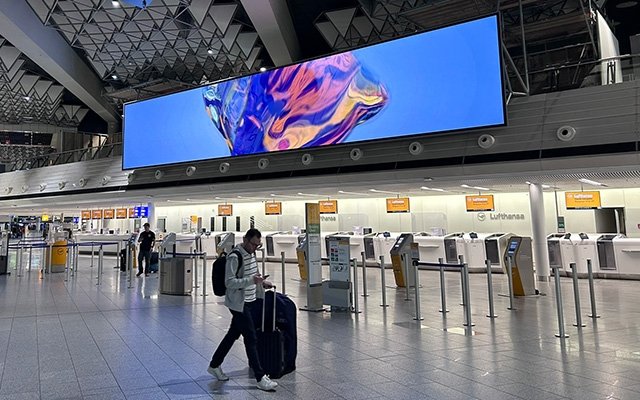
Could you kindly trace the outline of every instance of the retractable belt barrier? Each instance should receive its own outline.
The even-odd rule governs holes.
[[[468,332],[474,324],[472,323],[471,312],[471,308],[469,276],[468,265],[461,256],[460,258],[461,264],[444,263],[442,258],[439,258],[439,263],[433,263],[429,262],[421,263],[421,265],[435,267],[439,268],[440,272],[441,305],[440,311],[445,318],[447,313],[445,281],[444,276],[445,268],[455,269],[460,271],[461,277],[461,284],[463,315],[464,320],[463,324],[467,329]],[[418,286],[417,281],[415,286]]]

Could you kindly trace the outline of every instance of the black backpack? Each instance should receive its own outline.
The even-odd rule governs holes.
[[[225,282],[227,254],[223,252],[218,258],[214,261],[212,269],[212,283],[214,294],[217,296],[226,296],[226,286]],[[238,271],[236,271],[236,277],[242,266],[243,258],[241,254],[236,250],[232,250],[231,253],[236,253],[238,260]]]

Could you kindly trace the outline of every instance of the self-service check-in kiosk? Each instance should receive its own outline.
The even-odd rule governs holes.
[[[615,277],[627,279],[638,279],[640,276],[640,238],[628,238],[623,235],[617,235],[612,241],[615,254],[615,259],[614,264],[617,269]],[[606,270],[607,274],[610,272]]]
[[[572,233],[556,234],[564,236],[552,240],[553,246],[549,247],[550,265],[562,265],[560,270],[566,275],[572,274],[569,264],[576,263],[576,270],[579,277],[585,277],[587,274],[587,259],[590,259],[595,271],[597,269],[598,261],[597,242],[602,234]],[[551,262],[552,251],[554,257],[553,264]]]
[[[235,234],[232,232],[225,232],[215,235],[214,240],[215,240],[216,252],[219,257],[222,253],[229,254],[235,245]]]
[[[464,252],[464,232],[458,232],[447,235],[444,237],[445,259],[447,263],[459,263],[459,255],[463,255],[466,261],[466,255]]]
[[[614,239],[619,235],[615,234],[606,234],[601,236],[597,241],[597,248],[599,263],[599,270],[605,273],[615,273],[617,269],[616,256],[613,243]]]
[[[416,262],[419,258],[419,254],[417,245],[413,240],[413,234],[409,233],[402,233],[396,240],[390,251],[390,255],[396,284],[399,287],[405,287],[409,284],[409,287],[415,287],[415,276],[411,272],[413,268],[413,261],[415,257]]]
[[[491,263],[492,267],[492,273],[494,270],[493,266],[498,266],[500,271],[501,272],[505,271],[506,267],[503,256],[505,253],[508,246],[509,240],[512,236],[516,236],[512,233],[495,233],[485,237],[485,250],[487,258]]]
[[[549,259],[550,268],[558,268],[563,272],[564,261],[562,255],[560,243],[560,239],[566,235],[563,233],[553,233],[547,236],[547,247]]]
[[[444,236],[433,236],[429,233],[422,232],[418,233],[414,233],[414,242],[417,243],[419,251],[419,261],[425,263],[437,263],[440,258],[445,259],[444,240]]]
[[[163,240],[160,246],[159,263],[159,290],[161,294],[176,295],[191,295],[193,288],[193,270],[195,259],[190,256],[186,256],[177,251],[179,244],[175,233],[169,233]]]
[[[507,249],[504,255],[505,263],[508,267],[508,259],[511,259],[513,286],[513,294],[516,296],[524,296],[537,294],[534,275],[533,266],[532,245],[530,237],[512,236],[509,241]]]
[[[307,280],[308,274],[308,245],[306,235],[301,235],[298,246],[296,248],[296,254],[300,277],[303,280]]]

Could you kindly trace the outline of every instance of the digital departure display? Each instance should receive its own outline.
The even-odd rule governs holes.
[[[123,170],[177,163],[401,137],[405,136],[500,125],[505,123],[499,32],[497,16],[492,16],[428,32],[418,34],[263,72],[219,82],[162,97],[126,104],[124,108],[124,135]]]

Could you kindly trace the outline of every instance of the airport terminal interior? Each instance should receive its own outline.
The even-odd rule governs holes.
[[[39,399],[639,399],[640,391],[640,2],[631,0],[113,0],[0,0],[0,400]],[[275,292],[258,290],[256,326],[260,364],[277,384],[274,391],[258,387],[240,337],[221,366],[230,380],[219,380],[208,368],[213,353],[229,328],[232,316],[219,289],[226,286],[213,264],[238,247],[254,250],[258,272],[275,285]],[[244,234],[251,229],[260,230],[259,244]],[[145,225],[156,236],[148,242]]]

